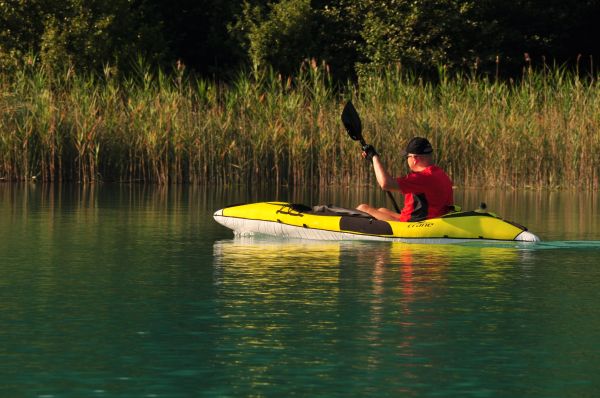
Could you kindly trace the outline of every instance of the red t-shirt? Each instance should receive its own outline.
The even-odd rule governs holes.
[[[396,180],[404,196],[404,206],[399,216],[399,221],[420,221],[426,219],[438,217],[448,213],[450,207],[453,203],[452,181],[442,169],[437,166],[433,165],[420,172],[411,172],[407,176],[397,178]]]

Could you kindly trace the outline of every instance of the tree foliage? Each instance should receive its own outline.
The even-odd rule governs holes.
[[[246,46],[253,68],[262,68],[270,66],[289,75],[301,64],[302,60],[310,56],[316,52],[316,42],[313,37],[314,31],[313,25],[314,21],[314,14],[309,0],[282,0],[282,1],[265,5],[244,2],[244,6],[242,16],[235,27],[244,37]]]
[[[222,77],[241,67],[272,68],[284,74],[294,74],[306,58],[327,62],[333,74],[342,79],[353,76],[356,72],[399,65],[419,73],[443,68],[474,71],[493,71],[500,64],[505,71],[517,74],[527,52],[530,59],[574,65],[579,56],[600,55],[599,28],[595,16],[600,14],[600,0],[582,0],[574,3],[557,0],[201,0],[0,0],[0,69],[17,68],[34,55],[51,69],[73,66],[80,69],[97,70],[108,63],[126,69],[133,59],[140,56],[157,65],[168,66],[179,60],[196,72]]]
[[[161,59],[166,47],[158,21],[149,15],[150,5],[144,2],[134,3],[129,0],[7,0],[0,2],[0,66],[9,67],[24,61],[33,54],[40,56],[42,63],[52,69],[68,66],[84,69],[97,69],[108,63],[130,62],[132,57],[142,54],[150,60]]]
[[[473,17],[474,1],[450,0],[411,1],[399,0],[389,0],[384,2],[371,0],[365,3],[364,19],[361,32],[364,40],[364,52],[368,59],[367,65],[378,67],[396,63],[400,63],[411,69],[443,65],[452,66],[465,64],[473,55],[476,50],[471,38],[479,24]]]

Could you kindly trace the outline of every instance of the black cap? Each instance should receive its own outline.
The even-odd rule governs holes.
[[[426,138],[418,137],[413,137],[409,142],[406,148],[404,155],[412,154],[421,155],[427,155],[432,153],[433,149],[430,143]]]

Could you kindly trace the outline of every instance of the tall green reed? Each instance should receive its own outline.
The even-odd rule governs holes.
[[[410,136],[426,136],[434,144],[436,161],[448,171],[458,186],[536,187],[597,189],[600,169],[600,92],[597,79],[585,79],[557,67],[536,72],[528,69],[520,81],[499,81],[463,75],[447,76],[442,69],[437,84],[427,83],[397,67],[364,77],[356,84],[336,85],[330,80],[326,66],[305,62],[296,77],[285,77],[270,71],[241,74],[229,84],[187,77],[181,64],[172,74],[152,70],[141,62],[136,75],[123,80],[108,66],[102,76],[91,76],[68,69],[61,75],[50,75],[35,63],[12,75],[0,75],[0,180],[76,181],[86,183],[101,181],[176,183],[332,185],[373,184],[373,172],[360,156],[358,145],[347,137],[339,118],[346,99],[353,99],[363,119],[365,139],[374,144],[394,175],[407,172],[401,152]]]
[[[597,79],[580,80],[578,76],[555,68],[549,73],[530,73],[521,81],[493,82],[484,78],[461,76],[440,79],[439,85],[428,84],[394,70],[386,72],[382,77],[363,79],[360,92],[367,103],[371,118],[370,125],[378,138],[384,138],[379,145],[386,154],[386,162],[392,165],[403,165],[399,149],[413,135],[427,136],[434,144],[437,161],[448,170],[457,184],[476,186],[574,188],[595,189],[598,185],[598,141],[600,93]]]

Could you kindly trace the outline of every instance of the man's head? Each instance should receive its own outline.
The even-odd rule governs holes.
[[[418,137],[414,137],[409,142],[404,152],[404,155],[407,159],[409,167],[412,171],[421,171],[432,164],[432,157],[433,149],[430,143],[426,138]]]

